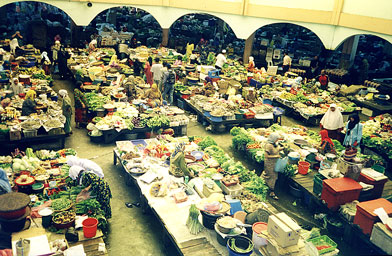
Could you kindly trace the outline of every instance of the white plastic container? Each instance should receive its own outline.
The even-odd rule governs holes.
[[[252,241],[254,245],[254,251],[259,251],[259,248],[263,246],[266,246],[268,242],[266,241],[268,240],[258,235],[261,233],[261,232],[267,230],[267,223],[263,222],[257,222],[253,224],[252,229],[253,232],[252,237]]]

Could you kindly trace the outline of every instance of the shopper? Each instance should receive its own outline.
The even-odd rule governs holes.
[[[59,95],[61,96],[62,100],[62,112],[66,119],[66,121],[64,125],[64,132],[67,134],[72,134],[71,121],[72,114],[72,110],[71,101],[66,90],[62,89],[63,90],[59,90]]]
[[[326,113],[325,113],[320,122],[321,129],[326,129],[328,132],[328,136],[332,139],[341,140],[340,135],[341,132],[344,126],[343,119],[343,117],[340,111],[337,107],[336,104],[331,104],[330,107]]]
[[[93,39],[92,41],[91,39],[91,43],[90,41],[88,48],[89,46],[89,51],[90,53],[95,51],[96,49],[97,44],[97,40]]]
[[[311,60],[310,67],[310,71],[311,73],[309,77],[307,78],[312,78],[316,77],[316,74],[318,74],[320,63],[318,56],[317,55]]]
[[[360,117],[356,114],[354,114],[350,116],[345,128],[346,128],[346,134],[343,143],[344,146],[352,147],[356,147],[359,145],[362,138],[362,134],[363,126],[360,122]]]
[[[248,72],[252,72],[253,74],[255,67],[254,57],[250,56],[249,58],[248,67],[247,65],[247,70]]]
[[[174,84],[175,86],[176,79],[176,75],[174,71],[172,69],[170,64],[167,64],[167,69],[169,70],[165,72],[163,76],[163,84],[164,90],[163,95],[166,101],[171,105],[173,104]]]
[[[222,68],[225,63],[227,62],[226,57],[226,50],[222,50],[222,53],[218,54],[217,58],[216,56],[215,68],[220,71],[221,71]]]
[[[193,51],[192,54],[191,53],[189,60],[190,58],[190,64],[195,64],[199,65],[200,63],[198,59],[199,57],[196,51]]]
[[[327,76],[325,70],[322,70],[321,73],[316,79],[320,84],[320,89],[325,90],[329,89],[328,88],[329,80],[328,74]]]
[[[61,80],[62,79],[66,79],[70,72],[69,69],[67,65],[67,61],[70,57],[70,54],[66,51],[64,47],[61,46],[58,56],[58,66]]]
[[[257,99],[256,94],[253,87],[252,87],[248,90],[248,94],[246,96],[246,100],[252,103],[256,103]]]
[[[151,70],[152,62],[152,58],[150,55],[147,60],[145,64],[144,71],[146,78],[146,82],[152,86],[153,82],[153,78]]]
[[[55,43],[52,47],[52,55],[53,65],[55,68],[55,73],[57,72],[56,67],[56,66],[58,63],[58,54],[60,50],[61,46],[60,41],[56,40],[58,41],[55,41]]]
[[[136,76],[140,76],[141,74],[142,68],[142,64],[139,60],[138,58],[135,58],[133,62],[133,67],[134,75]]]
[[[100,203],[106,219],[111,218],[112,214],[111,211],[110,200],[112,196],[110,188],[107,182],[101,178],[95,173],[87,170],[81,166],[77,165],[73,165],[69,170],[69,176],[75,181],[76,185],[81,185],[85,186],[83,191],[92,193],[91,195],[95,196],[96,200]]]
[[[50,75],[50,70],[51,62],[46,51],[44,51],[41,55],[41,64],[44,71],[45,71],[45,75]]]
[[[147,99],[148,103],[151,107],[156,107],[162,105],[162,96],[161,92],[156,84],[154,83],[151,87],[151,89],[150,89],[146,92],[145,97]]]
[[[327,130],[322,130],[320,131],[321,139],[321,144],[319,150],[320,153],[324,154],[328,153],[332,153],[334,154],[336,153],[333,141],[329,138]]]
[[[151,66],[151,71],[153,75],[153,79],[155,84],[159,86],[159,90],[162,91],[161,80],[162,82],[162,72],[163,66],[164,65],[160,64],[160,60],[158,57],[154,59],[155,63]]]
[[[87,101],[84,93],[81,92],[80,89],[76,88],[74,90],[75,114],[75,119],[76,127],[79,128],[81,123],[83,123],[87,122]],[[81,87],[82,82],[78,81],[77,84],[77,86]]]
[[[287,72],[288,72],[291,67],[292,60],[290,56],[289,56],[287,52],[285,52],[284,54],[283,63],[283,67],[282,65],[283,71],[283,75]]]
[[[0,195],[8,193],[12,191],[7,174],[1,167],[0,169]]]
[[[267,185],[270,189],[270,194],[269,194],[273,199],[277,200],[278,198],[274,192],[275,184],[278,177],[278,173],[274,171],[277,160],[280,158],[279,152],[282,148],[277,144],[278,138],[279,140],[279,135],[273,133],[269,137],[265,146],[264,161],[264,171],[262,175]]]

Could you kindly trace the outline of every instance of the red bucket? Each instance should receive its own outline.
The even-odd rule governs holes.
[[[311,164],[305,161],[300,161],[298,164],[298,172],[303,175],[306,175],[308,172],[310,165]]]
[[[98,223],[98,220],[95,218],[88,218],[82,222],[83,228],[84,237],[87,238],[91,238],[96,236],[97,227]]]

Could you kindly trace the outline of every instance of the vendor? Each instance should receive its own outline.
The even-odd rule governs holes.
[[[62,100],[62,112],[65,117],[66,117],[66,121],[64,125],[64,132],[67,134],[72,134],[71,122],[72,112],[72,108],[71,101],[66,90],[62,89],[63,90],[59,90],[59,95],[61,96]]]
[[[362,138],[362,134],[363,126],[360,122],[359,116],[356,114],[354,114],[350,116],[348,121],[346,125],[346,134],[343,143],[344,146],[349,147],[347,146],[353,147],[357,147],[359,144]]]
[[[28,116],[33,113],[36,113],[36,104],[34,100],[35,100],[36,96],[36,92],[33,90],[29,90],[26,95],[25,99],[22,105],[22,116]]]
[[[325,70],[322,70],[321,73],[316,79],[320,84],[320,88],[323,90],[327,90],[328,88],[329,81],[329,77],[326,74]]]
[[[80,123],[83,123],[87,121],[87,101],[84,93],[81,92],[80,89],[76,88],[74,90],[75,114],[75,119],[76,127],[78,128],[80,127]],[[80,87],[82,86],[82,82],[80,81],[77,82],[77,87],[81,88]]]
[[[146,75],[146,80],[147,84],[148,84],[152,85],[153,83],[153,76],[151,71],[152,61],[152,57],[150,56],[145,63],[144,69],[145,77]]]
[[[322,130],[320,131],[321,139],[321,144],[319,149],[320,153],[324,154],[328,153],[332,153],[334,154],[336,153],[333,141],[329,138],[327,130]]]
[[[140,76],[142,71],[143,65],[139,60],[138,58],[135,58],[133,62],[133,67],[134,75],[136,76]]]
[[[199,58],[199,56],[196,51],[193,51],[189,58],[190,60],[190,64],[195,64],[200,65]]]
[[[278,198],[274,192],[275,184],[278,177],[278,173],[274,171],[277,160],[280,158],[279,152],[282,148],[278,146],[277,142],[279,138],[279,135],[272,133],[269,137],[265,146],[264,161],[264,171],[262,175],[267,185],[270,189],[270,194],[269,194],[273,199],[277,200]]]
[[[11,104],[11,100],[10,98],[6,98],[2,100],[1,103],[1,107],[4,109],[10,106]]]
[[[222,68],[225,63],[227,62],[226,57],[226,50],[222,50],[222,52],[216,57],[215,68],[220,71],[221,71]]]
[[[321,119],[320,124],[321,129],[326,129],[328,132],[328,136],[332,139],[340,140],[340,134],[344,126],[343,119],[343,117],[340,111],[337,107],[336,104],[331,104],[329,109],[328,110]]]
[[[156,107],[162,105],[162,95],[159,89],[158,88],[157,84],[154,83],[151,87],[152,88],[148,90],[145,95],[145,99],[146,97],[148,101],[148,104],[152,107]]]
[[[112,196],[110,188],[106,181],[105,181],[94,173],[86,170],[82,167],[77,165],[73,165],[69,170],[69,175],[76,183],[76,185],[82,185],[86,187],[84,190],[86,192],[91,192],[92,195],[96,196],[96,200],[100,203],[106,219],[111,218],[112,214],[111,211],[110,200]]]
[[[253,74],[255,67],[254,57],[250,56],[249,58],[248,67],[247,65],[247,70],[248,72],[252,72]]]
[[[90,41],[88,48],[89,46],[89,52],[92,52],[96,50],[97,42],[97,40],[93,39],[92,41],[91,39],[91,43]]]
[[[7,174],[4,170],[0,168],[0,195],[8,193],[12,191]]]
[[[58,61],[58,52],[60,51],[61,45],[59,40],[56,40],[54,45],[52,47],[52,55],[53,65],[56,65]]]
[[[20,83],[19,82],[18,77],[17,79],[16,77],[12,79],[11,84],[11,90],[13,91],[13,95],[15,96],[20,94],[24,92],[24,86]]]
[[[257,99],[255,91],[253,87],[251,87],[250,89],[249,87],[248,93],[249,94],[247,94],[245,99],[250,102],[255,103],[256,103]]]

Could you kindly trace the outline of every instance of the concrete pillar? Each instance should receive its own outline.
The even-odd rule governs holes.
[[[342,66],[349,66],[345,68],[347,68],[351,67],[352,63],[353,64],[356,54],[360,35],[356,35],[347,39],[343,44],[342,55],[344,55],[348,57],[344,58],[344,56],[342,56],[341,60],[345,60],[344,59],[348,60],[348,64]]]
[[[253,47],[253,43],[255,36],[255,32],[245,41],[245,46],[243,56],[243,60],[244,64],[247,64],[249,59],[249,56],[251,56],[252,49]]]
[[[162,28],[162,40],[161,45],[166,47],[168,45],[169,35],[169,28]]]

